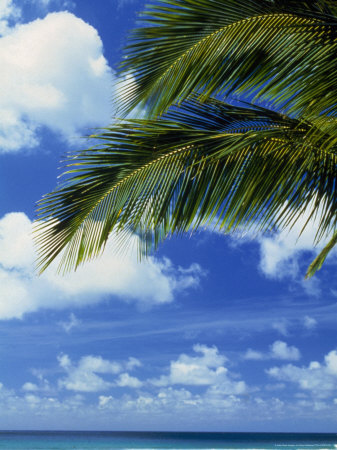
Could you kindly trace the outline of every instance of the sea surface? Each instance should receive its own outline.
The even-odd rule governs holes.
[[[121,449],[125,450],[142,449],[173,449],[177,450],[190,449],[265,449],[310,450],[337,449],[337,434],[289,433],[206,433],[156,432],[105,432],[21,431],[2,431],[0,435],[0,448],[9,450],[16,449],[20,450],[25,449],[42,450],[88,449],[92,450],[109,449]]]

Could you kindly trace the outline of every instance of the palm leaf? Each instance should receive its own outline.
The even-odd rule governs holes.
[[[337,232],[335,232],[330,240],[326,246],[322,249],[318,255],[313,261],[308,268],[306,275],[306,278],[309,278],[313,276],[317,270],[320,270],[325,260],[333,248],[334,248],[337,243]]]
[[[226,233],[244,226],[254,226],[263,231],[292,224],[310,205],[313,215],[320,208],[324,211],[316,233],[318,238],[332,231],[336,222],[337,200],[334,190],[328,188],[332,180],[335,184],[337,174],[335,153],[310,142],[312,130],[309,124],[305,126],[298,121],[260,107],[241,107],[228,105],[214,98],[202,103],[193,99],[171,110],[159,120],[126,120],[105,130],[96,138],[102,141],[102,145],[70,156],[67,162],[66,181],[40,202],[40,218],[36,230],[38,244],[42,247],[40,255],[40,266],[43,271],[57,255],[63,252],[62,268],[68,270],[97,255],[102,251],[112,230],[122,235],[121,242],[127,242],[127,232],[137,232],[141,237],[142,252],[146,253],[171,233],[180,233],[215,224]],[[321,131],[321,142],[328,139]]]
[[[254,101],[265,101],[293,115],[306,114],[309,119],[330,107],[330,114],[336,114],[337,94],[333,88],[336,84],[335,58],[337,47],[337,20],[326,2],[312,2],[308,9],[308,2],[290,2],[287,8],[287,2],[253,1],[177,0],[165,0],[150,6],[143,15],[145,25],[135,30],[126,49],[127,58],[122,62],[122,71],[130,75],[130,82],[125,82],[122,110],[129,110],[135,107],[143,107],[155,117],[173,104],[182,101],[197,92],[202,101],[212,96],[244,95],[249,98],[255,97]]]

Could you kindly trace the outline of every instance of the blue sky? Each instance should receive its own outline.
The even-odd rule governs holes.
[[[208,231],[165,242],[154,256],[140,265],[132,251],[123,256],[115,254],[113,235],[103,257],[64,277],[56,275],[55,266],[38,278],[34,269],[35,251],[31,236],[36,202],[56,185],[60,159],[66,152],[85,147],[86,141],[81,137],[91,133],[92,128],[108,125],[114,118],[113,99],[117,94],[115,69],[126,37],[144,3],[140,0],[101,0],[95,3],[89,0],[1,0],[0,5],[0,160],[1,199],[0,224],[0,416],[2,429],[188,430],[223,431],[335,431],[337,419],[337,351],[336,334],[337,310],[336,255],[332,255],[320,273],[311,281],[304,281],[305,268],[317,252],[311,249],[316,225],[311,222],[300,239],[296,239],[306,215],[296,229],[264,237],[231,237]]]

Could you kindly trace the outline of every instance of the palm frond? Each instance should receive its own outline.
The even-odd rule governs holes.
[[[316,272],[316,271],[320,270],[324,262],[331,251],[336,245],[337,243],[337,232],[335,232],[332,237],[328,243],[320,252],[307,269],[306,278],[309,278],[313,276]]]
[[[40,255],[40,266],[43,271],[57,255],[64,251],[62,266],[66,271],[101,253],[112,229],[118,233],[138,232],[144,239],[140,242],[145,253],[154,247],[170,233],[180,233],[216,223],[225,233],[243,226],[257,226],[263,231],[293,223],[310,204],[314,215],[318,208],[324,209],[316,237],[330,233],[336,225],[337,201],[334,189],[328,189],[327,185],[337,177],[336,154],[310,142],[311,125],[305,126],[298,121],[260,107],[241,107],[228,105],[216,99],[210,99],[203,103],[193,99],[169,110],[160,120],[127,120],[104,130],[96,137],[102,141],[101,146],[71,155],[67,163],[67,180],[40,202],[39,219],[36,230],[36,240],[42,248]],[[321,132],[321,142],[328,138]],[[285,210],[284,206],[287,201],[289,207]]]
[[[255,1],[176,0],[165,0],[149,6],[143,16],[146,25],[135,30],[126,49],[127,58],[122,62],[122,70],[130,75],[130,83],[125,83],[122,110],[129,110],[136,106],[143,107],[154,117],[164,112],[170,105],[183,101],[198,92],[201,101],[213,96],[241,95],[251,98],[255,96],[254,101],[265,101],[293,115],[307,114],[309,118],[330,108],[330,114],[336,113],[337,95],[333,88],[336,84],[335,57],[337,49],[337,18],[329,13],[328,5],[316,0],[309,9],[306,2],[292,2],[286,7],[287,2]]]

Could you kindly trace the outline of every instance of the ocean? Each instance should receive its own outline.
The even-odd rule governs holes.
[[[228,449],[263,449],[312,450],[337,449],[337,434],[299,433],[198,433],[176,432],[111,432],[29,431],[2,431],[0,435],[0,449],[35,450],[63,450],[74,449],[81,450],[88,449],[92,450],[109,449],[131,450],[136,449]]]

